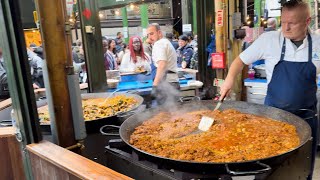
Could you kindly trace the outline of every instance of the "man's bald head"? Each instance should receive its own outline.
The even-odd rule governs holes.
[[[267,27],[270,27],[275,29],[277,25],[277,19],[275,18],[269,18],[267,21]]]

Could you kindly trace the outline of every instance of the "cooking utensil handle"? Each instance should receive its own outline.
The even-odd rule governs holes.
[[[202,99],[198,96],[184,96],[186,97],[181,97],[179,98],[179,102],[184,103],[184,102],[195,101],[199,101]]]
[[[222,98],[222,99],[218,101],[222,103],[225,99],[227,94],[225,94]]]
[[[134,115],[136,112],[134,111],[130,111],[126,112],[122,112],[117,114],[117,117],[125,117]]]
[[[272,169],[269,165],[262,163],[258,161],[257,160],[256,164],[261,166],[262,168],[263,169],[248,171],[240,171],[230,170],[229,166],[227,165],[229,164],[225,164],[226,168],[228,174],[233,175],[239,176],[240,175],[251,175],[260,174],[270,171]]]
[[[110,125],[105,125],[100,128],[100,132],[102,135],[111,136],[120,136],[119,133],[120,126]],[[109,132],[104,132],[104,128],[108,128],[107,127],[110,129],[118,129],[118,133],[111,133],[113,132],[109,133],[111,132],[107,133]]]

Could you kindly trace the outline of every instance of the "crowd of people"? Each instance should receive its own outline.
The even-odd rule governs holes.
[[[130,37],[128,45],[123,42],[122,37],[122,33],[118,31],[116,39],[109,39],[104,36],[102,40],[104,52],[104,62],[106,70],[120,70],[120,72],[151,71],[152,62],[152,55],[153,43],[151,43],[149,37],[143,42],[141,37],[135,36]],[[177,56],[177,67],[182,68],[188,68],[197,69],[197,56],[195,56],[197,53],[197,39],[190,33],[182,35],[177,38],[172,34],[174,33],[169,32],[163,37],[169,40],[171,44],[174,48]]]
[[[150,72],[153,66],[152,53],[153,43],[148,38],[143,42],[141,37],[135,36],[130,37],[128,45],[124,42],[122,33],[118,31],[116,38],[113,39],[103,36],[102,41],[104,57],[104,65],[106,70],[120,70],[120,72]],[[191,32],[176,38],[172,33],[168,32],[164,38],[168,39],[174,48],[177,56],[176,60],[177,62],[177,67],[182,68],[190,68],[197,69],[197,46],[196,35],[194,38]],[[35,89],[40,88],[44,88],[43,71],[44,52],[42,46],[31,43],[27,48],[27,52],[33,86]],[[74,70],[76,74],[79,74],[79,83],[86,82],[85,58],[81,40],[77,40],[72,45],[72,57]],[[0,92],[0,96],[4,98],[10,97],[6,78],[6,68],[4,59],[2,54],[2,50],[0,47]]]
[[[33,83],[33,88],[36,89],[40,88],[44,88],[43,71],[42,72],[43,62],[43,50],[41,46],[37,46],[34,44],[30,44],[30,45],[27,49],[28,62],[29,62],[31,78]],[[7,69],[4,57],[2,48],[0,48],[0,99],[5,99],[10,97],[9,92],[7,76]]]

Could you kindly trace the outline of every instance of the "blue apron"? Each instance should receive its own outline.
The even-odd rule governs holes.
[[[312,39],[309,33],[307,37],[309,43],[308,48],[308,62],[297,62],[285,61],[284,59],[286,48],[286,41],[285,37],[283,42],[280,60],[274,68],[271,81],[268,85],[267,95],[265,101],[265,105],[267,105],[282,109],[290,112],[306,120],[310,126],[312,130],[313,141],[312,164],[312,171],[317,147],[317,142],[318,120],[316,115],[317,111],[317,99],[316,94],[317,90],[316,77],[316,68],[312,61]]]
[[[297,62],[285,61],[284,58],[286,47],[286,38],[284,40],[282,48],[280,61],[276,65],[274,68],[272,78],[268,86],[267,97],[266,95],[265,104],[267,105],[279,108],[293,113],[300,109],[310,109],[315,110],[317,102],[316,93],[317,89],[316,78],[316,68],[312,61],[312,42],[311,37],[308,33],[308,40],[309,44],[308,49],[308,62]]]

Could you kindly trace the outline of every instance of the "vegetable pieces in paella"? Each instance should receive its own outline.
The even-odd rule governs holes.
[[[112,116],[120,112],[124,112],[132,109],[133,106],[137,104],[137,103],[136,99],[132,97],[128,97],[124,95],[117,95],[117,96],[109,98],[105,101],[105,98],[91,99],[83,100],[82,104],[83,108],[84,119],[87,120],[91,120]]]

